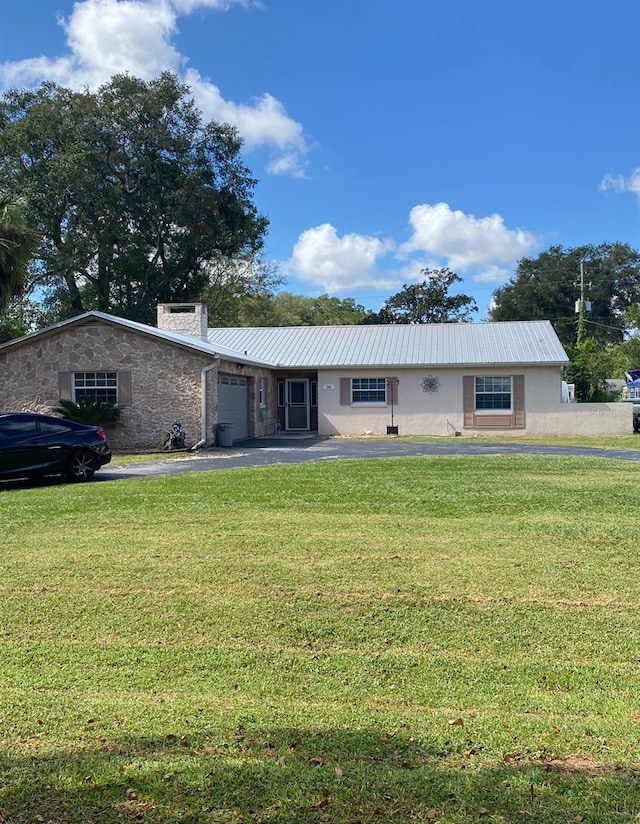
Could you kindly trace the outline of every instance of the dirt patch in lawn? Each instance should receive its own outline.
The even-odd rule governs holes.
[[[547,771],[569,774],[579,774],[591,777],[597,777],[614,774],[621,776],[636,777],[640,775],[640,764],[622,768],[601,762],[592,756],[584,753],[573,753],[562,757],[542,760],[542,764]],[[535,763],[535,759],[531,759],[527,751],[518,752],[505,754],[503,761],[508,765],[518,767],[527,767]]]

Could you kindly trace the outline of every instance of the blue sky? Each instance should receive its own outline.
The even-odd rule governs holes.
[[[245,140],[244,160],[258,179],[255,204],[271,219],[265,257],[277,263],[289,291],[314,297],[325,292],[376,309],[405,283],[421,280],[421,268],[448,266],[464,279],[461,289],[476,299],[483,320],[493,291],[512,275],[517,260],[551,246],[623,241],[638,249],[640,206],[640,2],[632,0],[306,0],[3,0],[3,29],[0,44],[0,88],[36,86],[45,78],[73,88],[95,87],[119,71],[150,79],[166,69],[176,72],[191,88],[206,118],[233,122]]]

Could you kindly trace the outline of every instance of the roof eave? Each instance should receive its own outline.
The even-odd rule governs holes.
[[[425,363],[414,362],[406,363],[358,363],[317,364],[279,363],[274,368],[281,370],[305,370],[312,371],[358,369],[444,369],[498,368],[564,366],[571,362],[568,358],[564,360],[536,361],[505,361],[485,362],[467,361],[469,362]]]

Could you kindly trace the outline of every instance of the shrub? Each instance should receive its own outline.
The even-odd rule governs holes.
[[[96,401],[90,398],[82,397],[77,403],[65,398],[53,409],[54,413],[67,420],[92,425],[97,425],[115,422],[120,418],[121,410],[118,406],[110,402]]]

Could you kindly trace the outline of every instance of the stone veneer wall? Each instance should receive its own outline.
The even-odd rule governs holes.
[[[63,329],[22,341],[0,352],[0,409],[7,411],[35,411],[48,414],[59,400],[58,375],[60,371],[130,371],[132,403],[124,408],[119,422],[106,430],[114,450],[161,449],[168,429],[174,420],[180,420],[191,445],[201,439],[200,413],[201,409],[200,379],[202,367],[214,362],[209,357],[135,332],[106,324],[93,322],[85,325]],[[216,392],[216,373],[213,369],[208,376],[208,419],[213,420]]]
[[[183,303],[179,304],[157,304],[157,328],[163,330],[189,335],[205,341],[207,340],[207,309],[205,305],[196,303]]]

